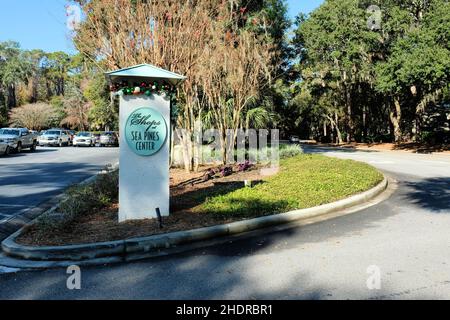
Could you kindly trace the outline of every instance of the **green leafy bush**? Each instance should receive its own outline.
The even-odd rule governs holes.
[[[284,159],[297,156],[303,153],[301,146],[297,144],[292,144],[294,145],[285,145],[282,147],[280,147],[280,151],[279,153],[280,159]]]
[[[99,175],[92,183],[76,185],[71,187],[65,192],[66,196],[64,200],[60,204],[57,210],[58,214],[45,214],[37,220],[38,228],[41,232],[48,232],[55,229],[60,229],[67,228],[74,219],[89,213],[94,210],[98,210],[118,201],[119,185],[119,178],[118,171],[108,173]]]

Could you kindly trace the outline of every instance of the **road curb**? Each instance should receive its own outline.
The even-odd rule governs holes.
[[[15,242],[18,236],[23,232],[24,228],[20,229],[2,242],[1,246],[7,257],[0,257],[0,264],[9,267],[38,269],[60,267],[74,264],[81,265],[99,265],[119,262],[132,261],[154,257],[159,257],[190,250],[192,246],[201,247],[202,242],[206,242],[217,238],[244,234],[268,227],[306,220],[346,209],[363,204],[378,196],[388,188],[388,180],[385,176],[383,181],[373,188],[364,192],[336,202],[315,207],[241,221],[228,224],[158,235],[115,241],[91,244],[62,246],[56,247],[34,247],[21,245]]]

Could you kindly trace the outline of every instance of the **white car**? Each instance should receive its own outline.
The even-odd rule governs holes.
[[[292,143],[296,143],[296,144],[300,143],[300,139],[299,137],[294,135],[295,136],[290,136],[289,140],[291,144]]]
[[[47,130],[44,134],[39,137],[39,145],[42,146],[57,146],[61,147],[64,146],[68,146],[70,143],[70,137],[67,131],[63,129],[49,129],[51,130]]]
[[[86,146],[90,147],[95,146],[95,138],[93,134],[89,132],[80,132],[74,136],[73,142],[73,146],[75,147],[82,146]]]
[[[9,155],[12,149],[8,143],[1,140],[0,138],[0,155]]]

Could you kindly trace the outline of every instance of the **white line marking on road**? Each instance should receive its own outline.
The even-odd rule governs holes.
[[[16,273],[21,270],[16,268],[12,268],[1,266],[0,266],[0,274],[12,273]]]
[[[20,205],[8,204],[4,205],[0,204],[0,207],[27,207],[24,205]]]

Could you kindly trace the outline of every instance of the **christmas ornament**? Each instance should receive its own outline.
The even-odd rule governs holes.
[[[176,99],[176,88],[167,82],[138,82],[130,83],[126,81],[119,82],[110,84],[110,91],[116,94],[116,96],[131,95],[143,95],[150,96],[156,93],[171,100],[174,103]]]

